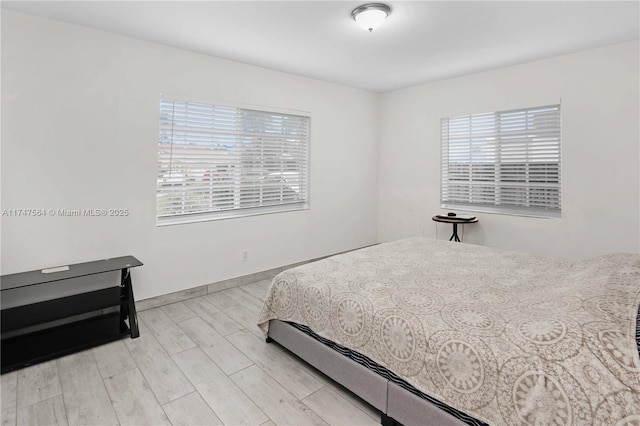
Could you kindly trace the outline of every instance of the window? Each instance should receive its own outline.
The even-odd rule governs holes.
[[[560,119],[560,105],[460,116],[441,119],[442,161],[441,202],[443,207],[455,207],[469,210],[553,217],[560,217],[561,207],[560,154],[561,142]]]
[[[160,126],[158,143],[157,224],[196,221],[308,208],[308,177],[310,117],[306,116],[160,98]]]

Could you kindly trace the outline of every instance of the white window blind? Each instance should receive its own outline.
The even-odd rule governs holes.
[[[475,211],[484,211],[542,216],[559,217],[561,210],[561,137],[560,104],[540,107],[469,115],[441,119],[442,161],[441,200],[442,207],[455,207]]]
[[[306,116],[160,98],[160,125],[158,145],[157,214],[158,223],[192,221],[307,208],[310,117]]]

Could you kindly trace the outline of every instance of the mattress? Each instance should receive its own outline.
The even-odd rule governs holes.
[[[627,254],[609,255],[583,261],[568,262],[474,246],[417,238],[412,238],[355,251],[289,270],[277,276],[270,287],[260,319],[260,326],[266,331],[270,318],[306,325],[317,335],[364,356],[393,373],[416,391],[434,398],[468,416],[494,425],[523,423],[554,424],[621,424],[640,418],[640,358],[637,345],[637,318],[640,301],[640,256]]]

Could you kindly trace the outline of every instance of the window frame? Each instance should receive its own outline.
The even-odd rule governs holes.
[[[311,140],[311,116],[310,112],[258,105],[224,102],[213,102],[209,100],[196,100],[182,96],[173,96],[161,95],[159,102],[156,148],[156,226],[162,226],[220,220],[268,214],[306,210],[310,209],[310,162]],[[248,158],[255,159],[259,156],[243,157],[243,153],[250,152],[250,149],[238,150],[235,165],[235,171],[227,171],[227,175],[233,175],[233,181],[228,183],[224,186],[233,186],[233,196],[226,195],[233,199],[233,207],[225,209],[213,209],[206,211],[176,214],[168,216],[161,213],[159,196],[168,192],[161,190],[162,163],[163,134],[162,111],[163,102],[174,102],[234,110],[240,115],[248,115],[252,113],[280,116],[291,116],[305,121],[304,136],[300,136],[303,145],[301,157],[297,159],[302,161],[300,168],[300,178],[293,183],[280,184],[283,188],[292,185],[297,187],[299,200],[274,204],[240,207],[240,203],[245,202],[239,192],[246,189],[250,191],[258,188],[255,184],[245,188],[242,183],[242,178],[248,176],[242,172],[243,160]],[[213,142],[203,145],[212,150],[219,149],[223,144]],[[282,169],[278,172],[268,173],[262,177],[269,178],[273,173],[281,176],[289,172]],[[248,144],[251,148],[270,146],[265,141],[261,144]],[[195,191],[184,190],[182,197],[183,203],[187,194],[193,195]],[[172,132],[170,146],[173,146],[176,137]],[[286,138],[287,134],[281,133],[281,143]],[[170,119],[173,124],[177,121],[174,114]],[[274,134],[265,131],[263,135],[269,135],[273,139]],[[187,181],[186,177],[180,181],[183,186]],[[213,140],[216,130],[211,130]],[[242,136],[235,135],[235,139],[242,139]],[[215,184],[208,183],[214,189]],[[236,141],[236,148],[241,144]],[[299,147],[291,148],[300,151]],[[256,198],[249,195],[249,199]]]
[[[562,121],[561,106],[559,102],[540,106],[445,117],[440,120],[440,148],[440,200],[441,208],[462,210],[474,212],[545,218],[562,218]],[[536,157],[528,152],[535,145],[534,138],[527,134],[524,150],[526,154],[523,163],[504,161],[501,154],[505,150],[508,131],[501,130],[501,117],[511,114],[526,113],[557,109],[557,129],[551,130],[551,134],[557,133],[557,149],[552,154],[548,154],[550,159],[557,155],[557,161],[549,160],[545,157],[546,162],[531,160]],[[484,180],[480,170],[474,173],[474,151],[471,146],[481,138],[476,137],[474,141],[472,125],[469,124],[468,138],[469,150],[459,155],[469,155],[467,163],[469,179],[458,179],[460,187],[467,181],[469,190],[468,201],[452,200],[451,192],[457,180],[451,178],[451,163],[449,153],[451,149],[450,125],[452,120],[461,120],[493,115],[495,131],[485,133],[485,153],[492,152],[493,159],[475,163],[476,169],[493,164],[493,172],[484,171]],[[550,199],[547,206],[518,205],[500,202],[500,194],[512,192],[509,197],[515,202],[522,202],[526,199],[536,199],[530,195],[535,190],[541,190],[543,195],[537,197]],[[540,169],[554,169],[549,165],[554,165],[558,171],[550,172],[550,176],[557,175],[557,182],[532,182],[531,173],[537,163]],[[473,187],[481,189],[483,180],[487,182],[486,189],[493,186],[493,203],[474,202]],[[516,174],[518,166],[525,169],[526,181],[509,180],[502,177],[509,174],[509,165],[511,165],[511,173]],[[520,133],[543,133],[548,130],[524,128]],[[477,199],[490,199],[492,195],[476,196]],[[518,190],[523,191],[526,195],[512,195]],[[465,198],[459,192],[457,198]],[[530,205],[540,203],[528,201]],[[495,142],[487,143],[492,138]],[[463,136],[457,136],[463,140]]]

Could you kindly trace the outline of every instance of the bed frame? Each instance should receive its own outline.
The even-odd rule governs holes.
[[[275,341],[335,381],[356,394],[365,401],[381,412],[381,422],[382,426],[415,425],[461,426],[466,424],[430,402],[419,397],[316,340],[294,327],[280,320],[270,320],[267,342]]]

